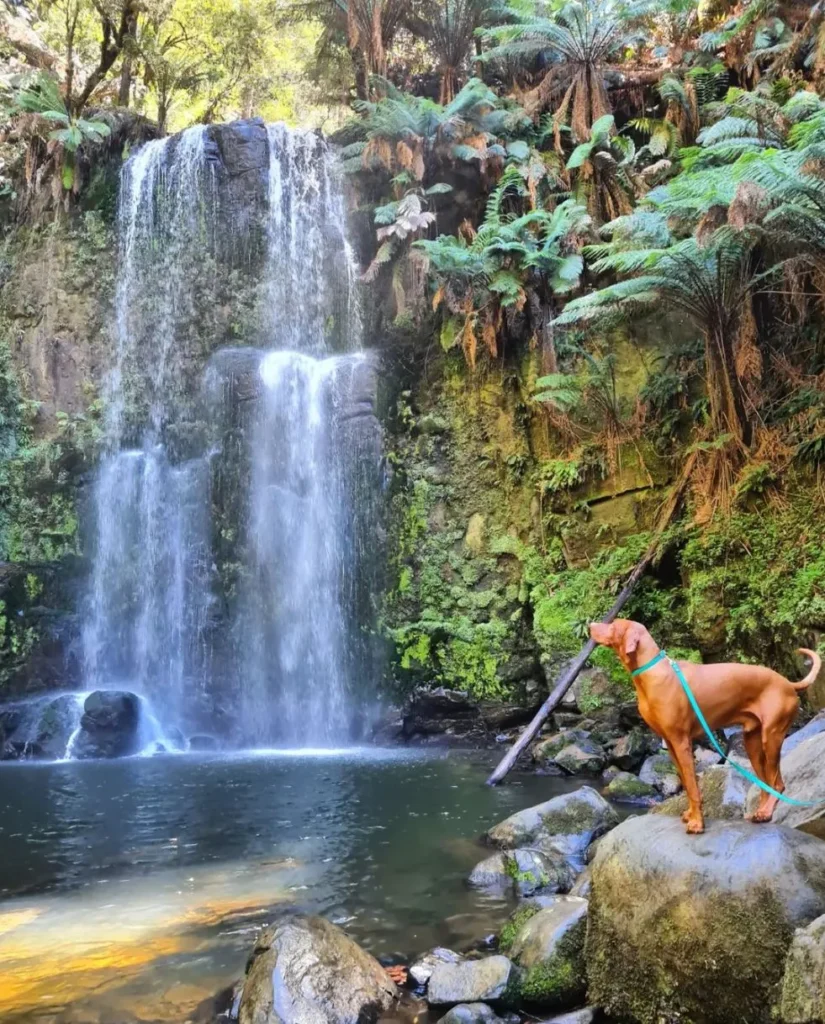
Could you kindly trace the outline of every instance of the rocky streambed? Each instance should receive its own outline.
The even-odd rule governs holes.
[[[423,950],[409,961],[389,956],[379,964],[340,929],[321,918],[289,914],[262,933],[252,952],[245,976],[227,1002],[222,1016],[246,1024],[357,1024],[368,1021],[455,1024],[515,1024],[522,1021],[586,1024],[597,1021],[629,1021],[641,1024],[688,1021],[698,1024],[804,1024],[825,1020],[825,843],[817,836],[825,808],[783,808],[773,825],[754,825],[740,819],[755,796],[729,766],[709,765],[701,779],[710,821],[704,835],[688,836],[679,817],[683,806],[678,795],[622,820],[600,790],[610,792],[621,775],[563,794],[494,822],[482,837],[490,850],[466,879],[468,886],[517,899],[516,908],[497,935],[481,936],[468,948]],[[789,791],[805,798],[817,786],[825,794],[825,719],[821,716],[788,739],[784,769]],[[562,735],[541,741],[560,751],[583,740]],[[650,785],[660,799],[666,772],[649,770]]]

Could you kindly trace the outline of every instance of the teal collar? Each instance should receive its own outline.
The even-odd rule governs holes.
[[[660,650],[654,658],[635,670],[631,672],[631,676],[635,677],[647,671],[657,665],[663,660],[667,659],[667,655],[664,650]]]

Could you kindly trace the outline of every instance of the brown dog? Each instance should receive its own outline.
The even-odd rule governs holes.
[[[785,789],[779,769],[782,743],[799,707],[798,692],[813,683],[821,669],[821,659],[815,651],[800,649],[812,662],[812,669],[800,683],[792,683],[770,668],[735,663],[701,664],[678,662],[710,727],[714,730],[733,725],[742,725],[746,750],[755,774],[779,793]],[[641,717],[665,742],[677,768],[689,801],[688,809],[682,816],[689,833],[701,833],[704,829],[701,796],[696,777],[692,741],[705,734],[670,663],[664,659],[650,669],[633,678]],[[619,619],[610,624],[594,623],[590,624],[590,635],[595,642],[612,648],[630,673],[653,659],[660,649],[644,626],[634,621]],[[749,819],[755,822],[770,822],[778,798],[763,792],[759,805]]]

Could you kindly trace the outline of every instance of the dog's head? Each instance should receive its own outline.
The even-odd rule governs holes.
[[[619,656],[623,660],[634,654],[639,644],[647,635],[647,629],[640,623],[624,619],[617,619],[609,624],[595,622],[590,624],[590,636],[598,644],[609,647],[615,651]]]

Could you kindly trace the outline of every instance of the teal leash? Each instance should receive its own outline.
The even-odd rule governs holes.
[[[799,807],[809,807],[822,805],[825,800],[805,801],[796,800],[786,796],[773,788],[736,762],[731,760],[721,746],[706,720],[680,666],[661,649],[656,656],[639,668],[631,672],[631,676],[635,677],[651,669],[662,661],[667,660],[677,677],[699,722],[713,747],[720,756],[733,768],[752,783],[772,796],[788,804]]]

